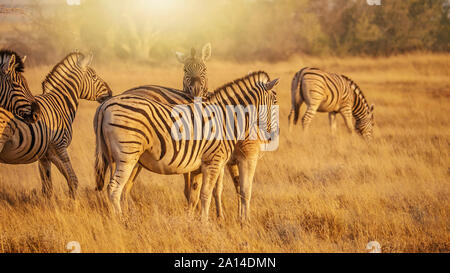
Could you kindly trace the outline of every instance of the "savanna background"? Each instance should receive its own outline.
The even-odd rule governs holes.
[[[82,252],[367,252],[366,243],[374,240],[379,242],[383,252],[450,252],[450,47],[449,1],[401,0],[381,1],[381,5],[368,5],[366,1],[313,0],[145,1],[81,1],[79,6],[68,5],[66,1],[0,0],[0,48],[10,48],[27,57],[25,75],[35,95],[42,93],[40,84],[53,65],[71,51],[93,52],[95,57],[92,66],[117,94],[129,88],[146,83],[182,88],[182,65],[176,62],[174,51],[188,52],[193,45],[198,49],[207,42],[212,43],[212,57],[207,63],[211,89],[256,70],[264,70],[281,81],[277,89],[280,105],[281,134],[279,150],[261,155],[254,181],[250,225],[242,227],[237,219],[237,198],[230,177],[225,175],[223,199],[226,219],[218,222],[213,212],[209,224],[201,224],[198,219],[187,215],[182,176],[162,176],[143,171],[131,193],[133,201],[122,220],[111,214],[105,192],[94,192],[94,134],[91,123],[98,103],[82,101],[74,125],[74,136],[69,152],[80,182],[77,202],[69,199],[65,180],[53,166],[52,173],[55,190],[54,198],[47,200],[40,194],[40,181],[36,163],[28,165],[0,165],[0,252],[65,252],[68,241],[79,241]],[[313,66],[348,76],[358,83],[370,103],[375,103],[375,139],[369,144],[347,133],[342,118],[338,117],[338,135],[330,136],[327,114],[319,113],[313,121],[311,131],[305,136],[299,123],[290,135],[287,130],[287,116],[290,110],[290,83],[294,73],[304,66]]]

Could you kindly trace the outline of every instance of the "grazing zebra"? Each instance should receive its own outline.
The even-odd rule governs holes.
[[[252,74],[228,84],[216,90],[201,103],[196,102],[184,105],[168,104],[127,92],[112,98],[102,104],[97,110],[94,120],[96,135],[96,157],[97,189],[102,190],[106,169],[110,168],[111,174],[108,190],[110,199],[114,206],[116,212],[121,212],[120,197],[125,184],[136,175],[138,169],[137,164],[151,171],[161,174],[179,174],[194,171],[200,168],[203,176],[201,190],[202,219],[207,220],[213,188],[225,164],[230,158],[239,139],[248,139],[255,128],[255,124],[251,123],[252,113],[246,114],[241,112],[229,119],[224,120],[220,113],[225,113],[227,105],[238,108],[251,106],[255,106],[255,113],[259,113],[259,121],[266,121],[269,133],[274,127],[271,120],[272,116],[269,112],[276,103],[276,93],[271,89],[278,83],[278,79],[270,81],[266,72],[256,72]],[[199,106],[219,114],[201,115],[198,119],[203,129],[205,124],[213,124],[213,129],[206,133],[209,137],[195,138],[191,129],[195,126],[192,121],[182,124],[186,119],[177,119],[177,115],[172,116],[177,108],[187,109],[186,116],[190,117],[189,113],[194,113]],[[251,181],[245,181],[250,183],[241,186],[241,194],[244,210],[244,217],[248,216],[250,199]],[[178,139],[172,136],[173,128],[177,126],[191,137],[182,137]],[[235,129],[232,137],[217,138],[221,132],[228,131],[230,127]],[[241,176],[247,177],[248,168],[253,166],[242,166]],[[238,122],[239,117],[244,117],[244,121]]]
[[[374,105],[369,105],[358,85],[346,76],[322,71],[316,68],[311,68],[305,67],[296,73],[292,81],[291,94],[292,107],[289,116],[289,131],[291,131],[293,124],[297,123],[299,116],[299,110],[302,103],[306,103],[307,109],[302,119],[303,128],[307,130],[316,112],[328,112],[330,125],[332,132],[336,131],[336,124],[335,117],[337,113],[341,114],[349,131],[352,132],[353,128],[366,139],[371,139],[373,135],[374,117],[373,113],[374,109]],[[353,127],[352,115],[356,121]]]
[[[0,106],[5,110],[10,112],[17,117],[28,123],[36,122],[40,113],[39,107],[29,89],[27,82],[22,74],[24,70],[24,64],[23,60],[16,52],[3,49],[0,52]]]
[[[176,52],[177,60],[184,65],[183,90],[189,93],[195,97],[203,97],[208,91],[208,87],[207,68],[205,62],[210,58],[211,54],[211,45],[212,44],[208,43],[202,47],[202,53],[201,57],[197,56],[194,48],[191,49],[191,54],[187,56],[184,53]]]
[[[2,136],[4,144],[0,149],[0,163],[15,164],[27,164],[37,161],[39,162],[39,170],[42,183],[42,193],[47,196],[52,195],[51,167],[52,162],[64,176],[68,182],[70,196],[74,198],[78,183],[76,175],[72,167],[67,150],[72,138],[72,124],[75,117],[80,99],[102,101],[111,96],[111,91],[107,84],[101,79],[89,65],[92,60],[92,56],[85,56],[80,53],[71,53],[55,66],[42,83],[43,94],[36,96],[36,100],[41,110],[41,115],[38,121],[30,125],[12,117],[0,112],[2,122],[7,124],[7,128],[3,128]]]

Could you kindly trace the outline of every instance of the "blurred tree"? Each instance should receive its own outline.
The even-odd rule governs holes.
[[[274,61],[283,60],[297,54],[324,55],[387,55],[417,50],[440,51],[450,51],[449,0],[399,0],[381,1],[381,5],[368,5],[366,0],[221,0],[215,1],[193,0],[188,1],[176,0],[152,0],[112,1],[108,0],[82,1],[80,6],[68,6],[63,0],[50,4],[49,0],[30,0],[29,14],[22,24],[18,24],[13,33],[2,36],[2,41],[6,41],[6,46],[20,48],[22,52],[38,57],[40,62],[53,63],[72,50],[93,51],[99,59],[119,58],[125,60],[156,63],[171,60],[175,62],[173,53],[178,50],[188,51],[191,46],[198,47],[207,42],[212,42],[214,57],[223,59]]]

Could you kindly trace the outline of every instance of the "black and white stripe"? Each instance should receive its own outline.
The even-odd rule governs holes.
[[[10,112],[17,117],[29,123],[35,122],[39,117],[40,111],[39,107],[30,91],[26,80],[22,74],[24,70],[24,64],[22,58],[15,52],[10,50],[2,49],[0,52],[0,107],[1,107]]]
[[[357,132],[367,139],[371,139],[373,136],[374,116],[373,115],[374,105],[370,106],[367,101],[358,85],[346,76],[322,71],[316,68],[311,68],[305,67],[296,73],[292,81],[291,94],[292,107],[289,116],[289,130],[298,122],[300,106],[303,102],[307,105],[307,109],[302,119],[302,123],[305,130],[307,130],[316,112],[328,112],[331,130],[334,132],[336,127],[335,116],[338,112],[342,115],[350,132],[355,128]],[[352,117],[356,120],[354,126]]]
[[[100,190],[103,185],[103,181],[98,181],[103,178],[107,168],[111,169],[111,178],[108,186],[109,196],[117,212],[121,212],[120,199],[122,191],[127,182],[135,176],[139,165],[151,171],[162,174],[180,174],[197,170],[201,167],[203,178],[201,189],[202,215],[203,219],[207,219],[212,190],[225,164],[230,158],[241,135],[243,140],[247,139],[254,125],[249,123],[252,117],[241,112],[237,116],[246,117],[239,122],[236,117],[229,120],[222,119],[218,116],[208,115],[200,117],[201,124],[212,123],[216,129],[208,132],[212,134],[218,134],[225,131],[230,126],[235,126],[234,137],[222,139],[203,137],[199,139],[174,139],[171,134],[173,125],[181,121],[172,116],[173,110],[178,105],[167,104],[128,92],[126,92],[103,103],[98,109],[94,121],[96,133],[97,163],[97,184]],[[279,80],[270,81],[268,75],[264,72],[257,72],[239,79],[216,90],[201,104],[204,108],[217,113],[226,113],[226,106],[243,106],[254,105],[258,111],[263,104],[270,108],[276,103],[276,94],[272,89]],[[249,200],[249,187],[245,187],[240,189],[242,198]],[[270,125],[271,115],[264,111],[259,120],[264,120]],[[192,103],[183,106],[192,111],[200,105]],[[193,124],[185,124],[186,128],[192,128]]]
[[[56,166],[68,181],[70,195],[74,197],[78,182],[70,161],[67,149],[72,139],[72,124],[74,120],[80,99],[101,101],[111,96],[111,91],[106,83],[96,75],[95,71],[89,66],[93,56],[85,56],[80,53],[71,53],[55,66],[42,83],[43,94],[36,96],[36,100],[41,110],[40,119],[35,123],[29,124],[0,112],[2,122],[6,123],[8,128],[3,130],[3,146],[0,146],[0,162],[10,164],[28,164],[39,160],[39,169],[42,181],[42,189],[44,194],[50,196],[52,192],[51,173],[51,162]]]
[[[191,54],[187,56],[184,54],[176,51],[176,55],[179,62],[184,64],[183,89],[186,92],[190,94],[195,97],[202,97],[208,93],[208,82],[206,62],[211,56],[211,45],[212,44],[208,43],[202,47],[202,56],[197,56],[194,48],[191,49]]]

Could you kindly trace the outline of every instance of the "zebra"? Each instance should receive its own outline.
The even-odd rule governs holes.
[[[69,186],[69,194],[74,199],[78,183],[75,172],[72,167],[67,149],[71,142],[72,136],[72,124],[74,120],[80,99],[93,100],[101,102],[112,95],[110,88],[89,66],[92,60],[92,55],[86,56],[77,52],[69,54],[53,68],[42,83],[43,94],[36,96],[36,102],[40,105],[41,115],[38,121],[32,124],[27,124],[7,114],[0,112],[0,120],[8,126],[3,126],[1,137],[3,144],[0,148],[0,163],[13,164],[29,164],[37,161],[42,184],[42,193],[49,198],[52,194],[51,163],[53,163],[65,177]]]
[[[3,109],[12,113],[16,117],[28,123],[36,122],[40,114],[40,109],[29,88],[26,80],[22,74],[24,71],[24,58],[22,59],[16,52],[2,48],[0,51],[0,105]]]
[[[172,137],[171,128],[180,121],[171,116],[173,109],[181,105],[168,104],[142,96],[137,96],[129,91],[105,101],[97,110],[94,119],[94,125],[96,136],[96,181],[98,190],[103,189],[105,173],[109,167],[111,173],[108,188],[109,197],[114,209],[118,213],[122,212],[120,202],[122,191],[128,181],[133,179],[141,166],[151,171],[162,174],[171,174],[184,173],[201,169],[203,180],[200,192],[202,219],[207,221],[213,188],[222,169],[233,153],[239,138],[235,137],[230,139],[204,138],[199,140],[186,138],[176,139]],[[260,71],[236,80],[217,89],[200,104],[224,111],[226,105],[236,106],[241,105],[245,106],[254,105],[257,111],[263,109],[262,105],[266,105],[270,111],[276,103],[276,93],[273,89],[278,82],[278,78],[271,82],[267,73]],[[215,124],[215,129],[237,124],[235,117],[226,123],[217,116],[210,114],[209,118],[199,117],[202,125],[211,122]],[[246,218],[249,212],[251,181],[245,185],[241,185],[241,195]],[[243,129],[237,132],[248,138],[253,125],[249,123],[250,115],[244,115],[240,117],[245,117],[245,121],[236,125]],[[273,127],[270,113],[263,111],[259,119],[267,122],[270,132]],[[192,111],[199,105],[195,103],[182,105]],[[247,171],[244,167],[240,169],[242,176],[247,177]],[[185,128],[192,128],[193,124],[187,123]],[[222,130],[217,129],[215,134]]]
[[[244,213],[241,210],[240,184],[247,184],[251,181],[254,174],[260,150],[260,143],[256,140],[239,140],[231,159],[227,162],[227,167],[233,182],[238,198],[237,208],[238,216],[242,218]],[[124,92],[124,94],[132,94],[136,96],[142,96],[145,98],[155,100],[162,103],[176,105],[194,103],[194,97],[184,91],[178,90],[171,88],[155,85],[147,85],[133,88]],[[186,173],[184,175],[185,186],[184,191],[185,196],[189,204],[191,204],[190,210],[197,207],[202,181],[202,175],[200,169],[192,172]],[[216,187],[213,191],[215,200],[217,217],[221,219],[224,218],[222,206],[221,196],[223,188],[223,173],[221,173],[217,182]],[[127,200],[130,192],[135,180],[143,167],[138,164],[137,168],[133,173],[133,178],[128,181],[124,188],[124,200]],[[103,186],[104,176],[104,172],[100,172],[95,175],[98,178],[97,185],[102,185],[95,188],[100,191]],[[243,168],[247,168],[248,177],[239,176],[239,167]],[[100,166],[97,170],[101,170]]]
[[[207,68],[205,62],[211,55],[211,44],[208,43],[202,47],[202,54],[201,58],[196,57],[195,49],[191,48],[191,57],[179,52],[176,52],[177,59],[184,65],[183,90],[194,97],[202,97],[208,94],[208,87]],[[239,172],[239,165],[247,165],[251,158],[257,159],[260,150],[258,141],[253,140],[239,141],[237,151],[227,165],[227,167],[231,176],[238,196],[238,213],[241,217],[241,206],[239,188],[240,181]],[[188,202],[192,201],[195,207],[199,199],[200,188],[202,176],[200,171],[194,171],[196,172],[184,174],[185,186],[184,192]],[[214,191],[214,195],[216,204],[217,216],[223,218],[223,212],[221,199],[221,195],[223,188],[223,170],[220,175]],[[126,197],[131,188],[133,183],[127,183],[125,194]],[[149,92],[145,95],[151,97],[155,94]],[[256,167],[256,161],[249,164]],[[187,104],[193,100],[182,102]],[[165,91],[171,92],[171,88]]]
[[[288,117],[289,125],[289,131],[292,131],[292,126],[298,122],[300,105],[304,102],[307,106],[307,110],[302,119],[303,129],[307,131],[312,119],[317,111],[322,112],[329,112],[329,118],[330,128],[333,134],[336,129],[336,121],[335,117],[337,113],[341,114],[350,133],[353,133],[353,128],[367,140],[373,139],[374,115],[374,104],[369,105],[362,91],[356,83],[346,76],[325,72],[316,68],[305,67],[296,73],[292,80],[291,95],[292,108]],[[354,126],[353,124],[352,115],[356,121]]]
[[[211,45],[209,42],[203,46],[201,56],[196,56],[196,52],[194,48],[191,49],[191,54],[187,56],[184,53],[176,52],[176,57],[180,63],[184,64],[183,91],[194,97],[201,97],[205,96],[209,93],[208,88],[208,82],[206,61],[211,57]],[[191,196],[198,200],[197,196],[199,192],[198,187],[201,183],[202,176],[200,170],[183,174],[185,183],[184,194],[189,203]],[[223,187],[223,171],[219,175],[219,180],[214,189],[214,195],[216,203],[217,216],[220,218],[224,218],[222,210],[221,194]],[[234,176],[231,170],[234,170],[232,166],[228,166],[234,182],[239,181],[238,171]],[[125,196],[127,195],[133,183],[127,183],[131,185],[126,187]],[[191,103],[193,100],[185,101],[182,103]],[[197,201],[193,201],[196,207]],[[194,188],[194,192],[192,189],[191,184]],[[149,93],[148,95],[152,96],[153,94]]]
[[[191,49],[191,54],[189,55],[180,52],[176,52],[176,56],[179,62],[184,65],[183,90],[189,93],[195,97],[202,97],[208,93],[208,87],[207,68],[205,62],[210,58],[211,54],[211,45],[212,44],[208,43],[203,46],[201,56],[196,56],[196,52],[194,48]]]

